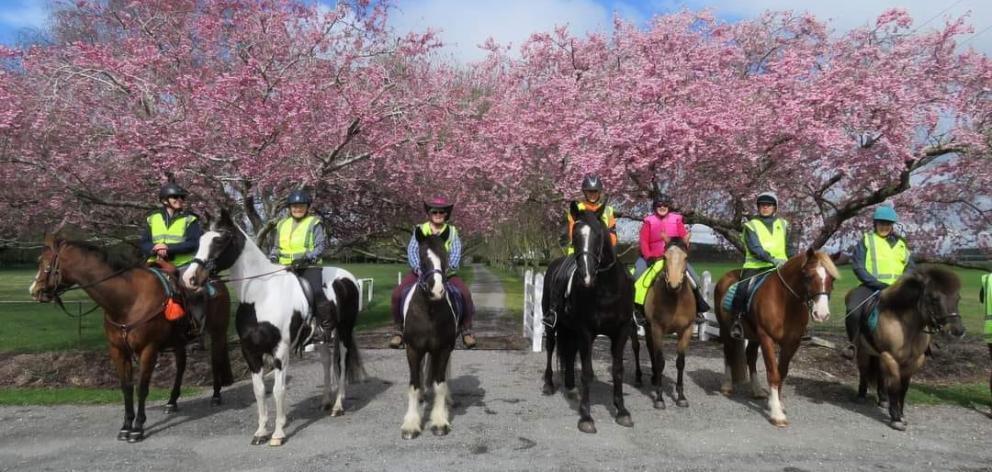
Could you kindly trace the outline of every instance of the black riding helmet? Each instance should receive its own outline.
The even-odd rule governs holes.
[[[185,189],[184,189],[177,184],[173,182],[168,182],[161,187],[159,191],[159,199],[164,200],[170,197],[185,197],[188,195]]]
[[[584,177],[582,183],[582,191],[597,191],[602,192],[603,188],[602,182],[599,176],[591,174]]]
[[[664,206],[671,208],[673,200],[669,195],[664,193],[660,193],[655,196],[652,203],[652,208],[655,209],[659,207]]]
[[[294,204],[306,204],[308,205],[312,203],[312,199],[308,192],[301,189],[297,189],[292,191],[289,195],[287,199],[287,204],[291,205]]]

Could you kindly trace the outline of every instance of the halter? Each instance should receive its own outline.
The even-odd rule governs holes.
[[[604,267],[600,267],[600,261],[602,257],[604,244],[601,244],[598,249],[597,253],[583,249],[576,249],[574,253],[576,257],[583,255],[588,255],[593,256],[594,253],[595,255],[593,258],[594,262],[597,267],[596,273],[602,273],[609,270],[613,268],[617,261],[617,257],[614,257],[613,261],[608,265]]]
[[[429,291],[427,285],[431,276],[435,274],[440,274],[442,279],[442,284],[445,277],[444,270],[436,268],[431,269],[431,270],[423,272],[419,275],[417,285],[425,292]]]
[[[825,281],[822,285],[820,291],[811,294],[807,293],[805,298],[802,297],[787,283],[782,274],[780,266],[773,269],[776,273],[783,286],[796,298],[801,300],[807,307],[810,314],[812,314],[813,308],[813,300],[820,295],[825,295],[829,301],[830,296],[830,292],[826,290],[826,286]],[[804,266],[809,259],[807,258],[802,265]]]
[[[928,334],[939,334],[943,333],[943,326],[955,318],[962,318],[958,312],[950,313],[939,321],[938,320],[932,307],[928,304],[917,303],[917,310],[923,315],[924,321],[924,332]],[[923,295],[921,295],[922,300]]]

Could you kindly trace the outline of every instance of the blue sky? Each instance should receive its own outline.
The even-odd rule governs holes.
[[[887,8],[901,6],[910,11],[918,25],[928,28],[941,25],[947,16],[959,16],[970,12],[970,21],[975,30],[974,39],[965,39],[967,46],[992,54],[992,0],[831,0],[808,1],[786,0],[511,0],[489,1],[467,0],[398,0],[391,21],[398,32],[423,29],[429,26],[440,29],[449,53],[460,59],[471,60],[481,58],[483,54],[475,47],[490,36],[502,43],[520,44],[530,32],[550,29],[566,22],[573,31],[582,32],[609,29],[614,13],[642,23],[654,15],[687,8],[695,10],[709,8],[721,19],[731,21],[753,17],[768,9],[777,10],[790,9],[811,12],[824,19],[829,19],[836,30],[841,31],[870,22]],[[0,0],[0,44],[15,44],[25,33],[45,26],[48,15],[48,0]],[[327,4],[333,0],[317,0]]]

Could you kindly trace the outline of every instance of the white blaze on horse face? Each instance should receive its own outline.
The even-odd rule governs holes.
[[[442,299],[444,295],[444,288],[442,275],[439,271],[442,267],[441,260],[432,250],[428,249],[427,252],[427,256],[431,263],[431,268],[438,270],[431,275],[432,283],[430,294],[430,298],[435,301]]]
[[[35,296],[36,292],[36,286],[38,285],[38,281],[40,277],[42,272],[41,268],[39,268],[39,269],[31,284],[29,288],[29,294],[33,297]]]
[[[813,302],[812,315],[815,322],[823,322],[830,318],[829,303],[828,295],[824,293],[815,296]],[[827,275],[826,270],[823,266],[819,266],[815,269],[820,281],[820,291],[825,291],[825,286]]]
[[[221,236],[218,232],[208,231],[201,236],[198,249],[194,257],[196,259],[205,261],[209,259],[210,246],[214,240]],[[195,261],[190,263],[187,269],[183,272],[182,279],[182,284],[188,288],[194,288],[193,283],[196,271],[200,264]]]
[[[589,246],[590,242],[591,227],[584,225],[579,229],[579,232],[582,236],[582,241],[581,256],[584,260],[585,272],[583,279],[584,286],[591,287],[593,283],[593,274],[594,268],[591,268],[591,259]]]
[[[685,270],[686,253],[675,246],[667,251],[665,255],[666,263],[666,275],[668,280],[668,284],[671,289],[679,288],[683,282]]]

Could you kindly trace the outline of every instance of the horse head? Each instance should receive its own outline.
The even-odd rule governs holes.
[[[915,308],[929,326],[939,332],[946,332],[958,338],[964,336],[965,330],[958,309],[960,298],[959,292],[961,285],[960,279],[952,271],[935,266],[925,266],[910,274],[904,282],[915,288],[918,295],[916,301]]]
[[[60,253],[65,241],[52,234],[46,234],[44,247],[40,256],[38,270],[29,289],[30,294],[34,300],[45,303],[50,302],[56,298],[60,292],[73,285],[64,278],[61,267],[62,261]]]
[[[442,300],[445,296],[445,288],[444,284],[448,270],[448,257],[445,244],[451,228],[447,228],[439,235],[425,235],[417,228],[414,233],[418,242],[420,262],[418,284],[419,288],[433,301]]]
[[[197,253],[182,277],[183,283],[187,288],[196,290],[203,286],[211,275],[232,267],[244,248],[246,240],[244,233],[236,226],[227,209],[222,209],[218,219],[207,223],[208,230],[201,236]]]
[[[673,291],[678,291],[684,282],[687,265],[687,246],[682,238],[672,238],[667,244],[664,256],[665,260],[665,278],[669,288]]]
[[[570,206],[569,211],[572,218],[575,223],[572,230],[572,245],[575,249],[577,267],[576,271],[582,284],[586,288],[593,287],[597,273],[607,269],[601,266],[604,256],[613,261],[612,246],[609,239],[607,227],[601,220],[606,207],[605,201],[596,211],[580,210],[577,203],[573,201]]]
[[[802,268],[802,275],[806,296],[806,300],[810,306],[810,312],[814,321],[822,323],[830,318],[829,297],[833,289],[833,281],[840,278],[838,270],[830,257],[826,253],[809,248],[805,253]]]

